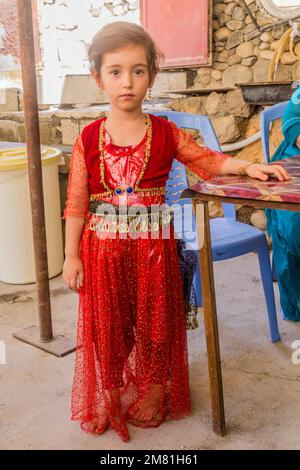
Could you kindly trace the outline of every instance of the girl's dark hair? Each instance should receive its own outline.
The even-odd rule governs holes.
[[[88,51],[88,56],[91,66],[91,70],[95,69],[99,77],[104,54],[106,53],[113,52],[129,44],[133,44],[142,46],[145,48],[147,55],[148,68],[150,80],[156,75],[159,70],[159,61],[164,59],[164,54],[158,50],[154,42],[149,33],[140,26],[133,23],[122,21],[118,21],[106,25],[100,29],[94,37]]]

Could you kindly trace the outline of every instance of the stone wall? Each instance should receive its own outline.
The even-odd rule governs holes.
[[[199,68],[194,87],[222,87],[233,86],[235,83],[267,81],[269,66],[274,52],[278,47],[279,41],[288,26],[275,26],[266,32],[260,34],[252,20],[239,0],[213,0],[213,60],[212,67]],[[278,67],[277,80],[300,79],[300,42],[295,46],[295,52],[299,57],[298,61],[286,50]],[[248,5],[258,24],[262,27],[277,21],[267,17],[261,13],[255,0],[245,0]]]

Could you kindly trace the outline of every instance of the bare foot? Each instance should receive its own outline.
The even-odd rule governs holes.
[[[102,407],[99,411],[99,415],[91,421],[89,428],[89,431],[93,433],[101,434],[106,431],[110,421],[107,411],[105,407]],[[120,398],[119,389],[114,389],[110,392],[106,391],[106,394],[109,402],[112,406],[113,409],[117,408],[118,409],[120,405]]]
[[[152,384],[147,395],[140,401],[133,405],[133,410],[132,408],[131,414],[133,411],[133,417],[139,421],[147,422],[159,417],[160,410],[163,391],[162,385],[158,384]]]
[[[107,428],[109,423],[109,419],[107,413],[105,409],[102,409],[98,417],[94,418],[91,423],[89,429],[90,432],[94,433],[101,434],[105,432]]]

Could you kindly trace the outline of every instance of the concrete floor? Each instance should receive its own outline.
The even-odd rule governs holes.
[[[123,443],[111,429],[102,436],[91,436],[81,431],[78,423],[70,421],[70,396],[75,354],[70,354],[62,359],[13,338],[11,334],[29,325],[37,324],[36,290],[34,285],[11,285],[0,283],[0,340],[6,344],[6,365],[0,365],[1,385],[0,408],[0,449],[117,449],[122,450],[143,449],[147,450],[188,449],[300,449],[300,365],[294,365],[291,360],[293,341],[300,340],[300,324],[295,324],[278,319],[283,342],[272,344],[269,340],[266,313],[257,260],[253,253],[244,257],[214,264],[218,308],[227,431],[226,437],[220,437],[212,433],[206,350],[202,318],[200,330],[188,333],[190,358],[190,378],[193,409],[192,414],[188,419],[166,422],[158,428],[145,430],[129,426],[131,438],[127,444]],[[65,287],[59,275],[50,281],[52,311],[55,334],[63,334],[75,340],[78,296]],[[275,284],[276,303],[278,307],[278,292]]]

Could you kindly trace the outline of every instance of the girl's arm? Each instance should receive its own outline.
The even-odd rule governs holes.
[[[83,266],[79,254],[79,249],[83,226],[88,210],[89,195],[88,188],[88,173],[85,162],[83,146],[81,136],[79,136],[74,145],[70,163],[70,172],[68,186],[67,199],[63,217],[66,221],[65,234],[65,260],[63,270],[63,281],[73,290],[78,293],[77,276],[81,286],[83,285],[84,277]]]
[[[74,217],[71,216],[66,218],[65,235],[65,256],[72,258],[79,257],[79,247],[83,228],[84,224],[84,218]]]
[[[211,150],[207,147],[198,145],[191,134],[179,128],[171,121],[169,121],[171,125],[173,133],[173,137],[176,148],[176,158],[203,179],[206,180],[214,176],[231,174],[236,175],[241,175],[246,174],[254,178],[264,180],[268,180],[268,175],[272,174],[280,180],[290,179],[290,177],[284,168],[279,165],[265,165],[237,159],[218,151]]]
[[[268,180],[269,175],[278,178],[279,181],[289,180],[291,178],[287,171],[280,165],[270,165],[251,162],[229,157],[223,164],[220,170],[220,175],[225,175],[229,174],[238,175],[247,175],[254,178],[264,181]]]

